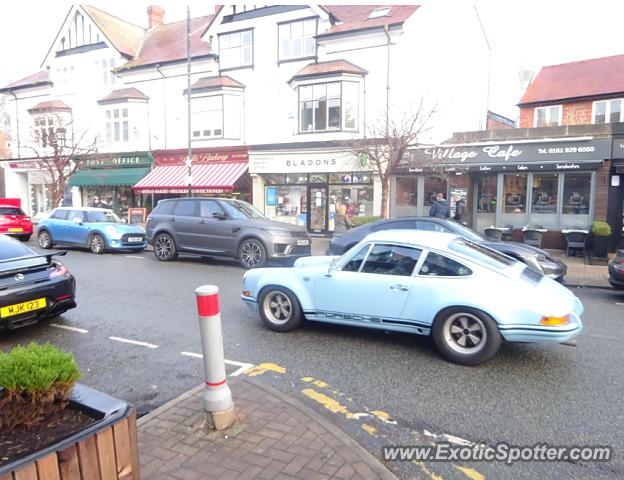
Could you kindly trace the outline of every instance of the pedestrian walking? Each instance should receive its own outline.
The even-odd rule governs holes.
[[[450,218],[450,207],[448,201],[444,199],[444,194],[440,191],[436,196],[436,201],[435,199],[430,208],[429,216],[433,217],[442,218]]]
[[[455,209],[454,220],[462,224],[465,220],[465,216],[466,206],[465,202],[462,197],[461,198],[459,195],[455,196]]]

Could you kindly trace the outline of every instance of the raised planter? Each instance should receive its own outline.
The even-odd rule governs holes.
[[[97,421],[79,432],[61,440],[25,457],[0,467],[0,480],[140,480],[140,472],[135,409],[127,403],[78,383],[72,393],[69,407],[81,410]]]

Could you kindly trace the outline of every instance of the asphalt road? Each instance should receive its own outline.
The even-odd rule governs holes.
[[[389,466],[404,478],[459,479],[503,478],[624,478],[624,421],[622,369],[624,354],[619,336],[624,320],[624,294],[598,289],[575,289],[585,306],[585,329],[576,347],[506,344],[492,361],[478,367],[462,367],[441,359],[429,338],[315,324],[287,334],[273,333],[262,326],[260,319],[239,300],[243,270],[232,260],[186,258],[170,263],[159,263],[151,253],[95,255],[72,248],[64,260],[78,279],[77,307],[56,320],[0,335],[0,350],[33,340],[51,342],[74,353],[83,373],[83,383],[135,403],[142,414],[202,382],[202,361],[188,354],[201,352],[193,289],[202,284],[219,285],[226,359],[233,362],[227,366],[228,373],[239,373],[240,363],[265,364],[261,379],[301,400],[338,424],[378,456],[381,445],[425,445],[453,437],[454,442],[524,445],[547,443],[558,446],[613,445],[617,458],[609,463],[572,462],[499,464],[460,462],[393,463]]]

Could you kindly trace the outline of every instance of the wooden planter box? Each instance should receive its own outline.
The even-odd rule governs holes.
[[[73,407],[81,409],[98,420],[87,428],[40,451],[0,468],[0,480],[140,480],[139,457],[135,409],[125,402],[118,400],[91,388],[78,384],[73,391],[71,401]]]

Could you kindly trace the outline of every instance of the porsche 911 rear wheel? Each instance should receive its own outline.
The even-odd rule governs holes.
[[[259,299],[259,310],[262,320],[269,329],[280,332],[284,332],[292,330],[300,326],[303,320],[303,317],[300,305],[295,295],[286,288],[275,286],[265,288]]]
[[[502,340],[495,321],[488,315],[473,308],[450,308],[439,313],[433,325],[432,333],[435,343],[442,354],[451,361],[466,365],[476,365],[486,361],[495,355],[500,347]]]

